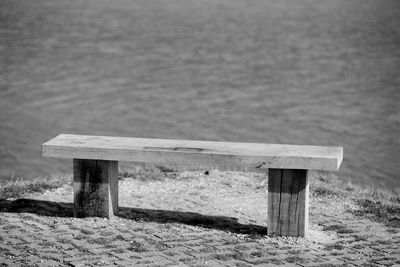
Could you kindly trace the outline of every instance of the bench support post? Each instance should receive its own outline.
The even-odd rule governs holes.
[[[100,217],[111,218],[118,208],[118,161],[95,160],[85,159],[73,159],[74,203],[74,217]]]
[[[308,205],[309,197],[308,172],[307,170],[291,169],[269,169],[268,174],[268,235],[303,237],[307,234],[308,226]]]

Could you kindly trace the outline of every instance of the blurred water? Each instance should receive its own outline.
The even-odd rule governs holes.
[[[13,174],[29,178],[71,171],[71,160],[41,159],[40,144],[59,133],[70,133],[146,137],[343,146],[345,158],[339,176],[362,182],[399,188],[400,70],[400,10],[398,0],[375,1],[369,0],[173,0],[132,1],[126,0],[106,1],[102,0],[40,0],[36,1],[0,0],[0,177],[8,180]]]

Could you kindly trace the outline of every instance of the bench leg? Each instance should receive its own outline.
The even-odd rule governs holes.
[[[308,226],[308,204],[309,198],[308,172],[307,170],[287,169],[269,169],[268,174],[268,235],[303,237],[307,234]]]
[[[74,203],[74,217],[102,217],[111,218],[118,208],[118,161],[93,160],[85,159],[73,159]]]

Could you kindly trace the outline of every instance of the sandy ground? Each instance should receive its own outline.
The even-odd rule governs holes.
[[[357,208],[352,200],[338,196],[310,196],[309,235],[305,238],[267,237],[267,180],[263,175],[228,172],[213,172],[208,175],[198,172],[182,172],[178,177],[147,181],[125,178],[119,182],[119,210],[117,216],[109,220],[98,218],[77,219],[72,217],[72,189],[70,185],[40,194],[31,194],[22,199],[0,200],[0,266],[185,266],[269,266],[273,265],[300,266],[400,266],[400,230],[362,217],[355,216],[351,211]]]

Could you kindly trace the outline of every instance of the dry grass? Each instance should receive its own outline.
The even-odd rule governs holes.
[[[400,197],[388,189],[367,186],[354,183],[350,180],[346,181],[338,177],[334,177],[330,174],[318,173],[318,175],[311,180],[310,191],[314,196],[327,197],[339,197],[352,199],[357,205],[358,209],[350,211],[355,215],[360,216],[367,217],[373,220],[384,223],[388,226],[393,227],[400,228]]]
[[[148,166],[144,166],[140,168],[139,167],[135,168],[126,168],[119,172],[119,179],[130,178],[139,179],[137,180],[146,181],[163,180],[166,178],[176,178],[178,177],[181,170],[177,168],[172,167],[158,166],[154,166],[150,165]]]
[[[3,184],[0,184],[0,199],[20,198],[25,194],[33,193],[37,192],[41,193],[47,190],[51,190],[60,187],[68,181],[69,179],[65,177],[50,178],[37,178],[33,180],[24,180],[19,178],[14,180],[13,176],[11,179]]]
[[[345,180],[338,177],[331,173],[318,172],[312,174],[310,181],[310,191],[313,196],[322,197],[335,197],[351,199],[357,204],[358,208],[351,211],[354,215],[367,217],[373,220],[385,223],[387,226],[396,227],[400,227],[400,197],[386,189],[370,187],[354,183],[349,180]],[[20,198],[25,194],[33,193],[37,192],[41,193],[47,190],[56,189],[66,183],[70,183],[72,179],[70,177],[44,178],[39,178],[33,180],[14,179],[13,177],[7,182],[0,185],[0,199]],[[182,178],[182,169],[173,167],[157,166],[147,166],[143,168],[134,168],[122,170],[119,174],[119,179],[138,179],[144,181],[148,181]]]
[[[377,201],[369,199],[360,199],[355,202],[361,209],[353,211],[353,214],[360,216],[366,216],[376,221],[385,223],[386,225],[391,227],[400,228],[400,203],[392,202],[384,201],[386,202]]]

